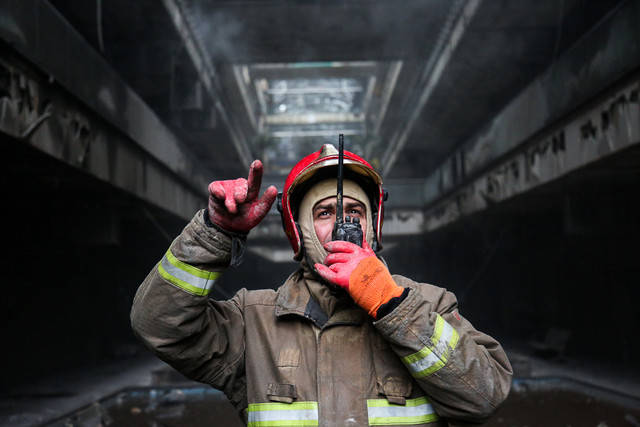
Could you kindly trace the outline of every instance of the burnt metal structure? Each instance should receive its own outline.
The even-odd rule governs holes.
[[[385,258],[397,272],[452,288],[468,317],[515,349],[532,350],[531,341],[557,329],[568,331],[562,352],[570,359],[626,369],[631,385],[624,389],[639,396],[635,355],[640,347],[626,331],[639,328],[637,277],[640,156],[640,0],[579,1],[401,0],[143,0],[137,1],[7,0],[0,2],[0,139],[7,253],[3,257],[7,291],[1,308],[6,325],[21,325],[2,332],[2,340],[11,350],[11,367],[0,375],[8,388],[81,363],[140,353],[128,329],[128,309],[137,285],[196,210],[205,207],[209,181],[244,176],[252,159],[263,158],[266,184],[281,187],[289,167],[303,155],[344,133],[345,148],[366,158],[382,172],[389,195],[385,221]],[[246,260],[256,268],[227,271],[214,293],[217,298],[230,297],[240,286],[277,286],[295,266],[276,209],[251,233]],[[609,337],[609,344],[593,349],[593,336]]]

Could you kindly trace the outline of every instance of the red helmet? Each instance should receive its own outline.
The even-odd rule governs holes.
[[[339,151],[331,144],[324,144],[322,149],[305,157],[294,166],[287,177],[283,190],[278,196],[277,208],[281,214],[282,224],[285,232],[295,254],[293,259],[300,260],[303,254],[301,242],[301,233],[296,223],[297,215],[296,210],[303,196],[312,185],[323,179],[337,177],[337,170]],[[345,150],[343,162],[345,179],[351,179],[360,185],[369,197],[373,212],[372,216],[375,241],[370,243],[374,251],[381,249],[381,232],[384,215],[383,205],[387,195],[382,185],[382,178],[366,160]]]

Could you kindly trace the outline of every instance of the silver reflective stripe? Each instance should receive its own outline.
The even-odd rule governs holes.
[[[271,403],[249,404],[247,409],[248,419],[248,427],[289,426],[318,426],[318,406],[317,402],[296,402],[292,403]]]
[[[408,366],[413,376],[417,378],[423,378],[441,369],[446,363],[450,354],[456,346],[459,338],[457,331],[439,315],[437,315],[434,332],[431,338],[432,345],[424,347],[417,352],[403,358],[403,362]]]
[[[429,348],[425,347],[419,352],[414,354],[418,359],[414,362],[407,364],[413,373],[419,373],[429,369],[436,366],[441,367],[441,361]]]
[[[405,405],[398,405],[389,403],[386,399],[369,399],[367,402],[369,425],[418,425],[436,421],[440,419],[425,396],[420,398],[407,400]]]
[[[439,338],[433,337],[435,349],[438,354],[444,354],[448,349],[448,347],[452,341],[453,335],[457,333],[453,327],[438,315],[438,320],[443,323],[441,331]]]
[[[158,266],[158,272],[162,277],[171,283],[191,293],[198,295],[208,295],[216,280],[220,275],[220,273],[201,270],[179,260],[173,255],[169,249]]]

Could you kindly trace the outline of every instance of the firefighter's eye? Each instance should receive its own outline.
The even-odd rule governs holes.
[[[321,218],[330,216],[334,213],[332,211],[328,210],[319,210],[318,212],[317,210],[315,217],[317,218]]]

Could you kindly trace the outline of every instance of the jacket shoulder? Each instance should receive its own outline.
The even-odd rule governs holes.
[[[454,293],[445,288],[426,283],[420,283],[400,275],[392,275],[393,279],[399,286],[411,288],[415,290],[423,296],[428,301],[435,305],[437,311],[442,313],[450,311],[457,307],[457,299]]]
[[[236,293],[236,297],[240,305],[244,306],[267,305],[271,306],[276,304],[277,294],[276,290],[270,289],[248,290],[245,287]]]

